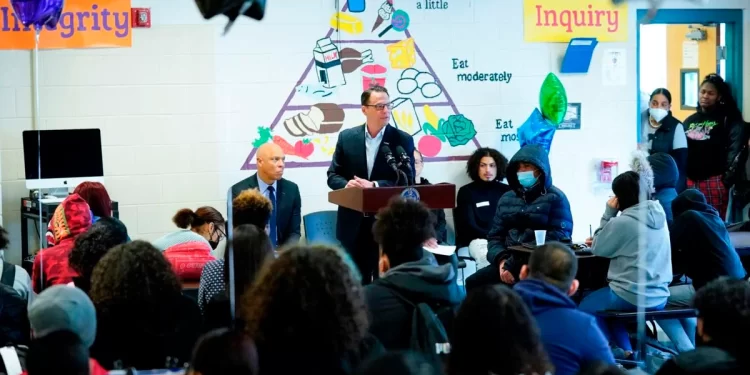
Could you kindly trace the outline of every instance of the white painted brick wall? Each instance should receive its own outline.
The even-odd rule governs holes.
[[[102,128],[106,185],[114,199],[120,202],[120,214],[133,238],[154,239],[174,229],[170,219],[178,208],[211,205],[224,212],[226,189],[252,172],[238,170],[248,154],[258,126],[268,126],[309,61],[315,40],[325,33],[335,6],[333,0],[270,0],[266,19],[262,22],[240,19],[227,36],[220,36],[226,20],[204,21],[191,1],[178,4],[170,0],[133,0],[133,6],[152,7],[152,28],[133,30],[133,48],[42,51],[40,56],[41,112],[43,129]],[[500,144],[494,125],[496,118],[511,118],[519,127],[537,104],[540,83],[548,71],[556,72],[566,45],[523,43],[522,0],[502,1],[449,0],[451,11],[415,11],[413,2],[403,2],[412,19],[410,31],[459,107],[476,125],[483,146],[497,147],[509,157],[518,149],[516,144]],[[629,42],[598,45],[589,75],[563,77],[570,102],[583,102],[583,130],[557,133],[551,154],[554,182],[567,193],[573,208],[576,240],[588,236],[588,224],[597,224],[607,194],[593,192],[588,184],[593,178],[593,159],[616,158],[624,166],[636,139],[634,120],[636,65],[635,8],[645,7],[645,0],[631,1]],[[31,55],[29,51],[0,51],[0,220],[11,233],[12,245],[7,258],[18,261],[20,245],[19,199],[26,194],[20,132],[31,128],[32,107],[31,80]],[[301,184],[304,213],[328,209],[325,168],[289,169],[284,176]],[[451,65],[452,57],[471,60],[472,69],[513,72],[512,85],[456,83]],[[627,49],[628,85],[623,87],[602,87],[600,63],[604,49],[623,48]],[[424,175],[432,181],[453,181],[460,185],[466,181],[462,162],[426,165]],[[712,8],[748,8],[746,0],[715,0]],[[666,6],[676,8],[693,8],[689,1],[671,1]],[[750,17],[745,10],[745,40],[750,41]],[[744,88],[750,87],[750,75],[745,74]],[[750,48],[745,48],[745,60],[750,62]],[[745,108],[750,108],[750,95],[745,95]],[[373,22],[365,19],[366,29]]]

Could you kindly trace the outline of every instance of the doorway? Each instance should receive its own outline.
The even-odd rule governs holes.
[[[694,112],[697,106],[699,85],[703,78],[710,73],[720,74],[731,85],[738,104],[742,105],[742,26],[743,15],[742,10],[721,9],[662,9],[647,25],[641,22],[648,11],[639,9],[637,13],[638,24],[637,33],[637,93],[638,97],[637,114],[637,124],[640,124],[640,116],[648,107],[649,95],[655,88],[666,87],[672,93],[672,110],[675,117],[681,121]],[[638,143],[642,133],[638,130]]]

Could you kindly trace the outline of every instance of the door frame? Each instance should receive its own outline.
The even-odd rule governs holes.
[[[726,33],[725,37],[727,54],[726,59],[726,79],[732,86],[733,93],[739,107],[743,111],[743,89],[742,85],[743,73],[742,63],[743,49],[743,9],[660,9],[655,16],[648,24],[676,24],[707,23],[726,24]],[[641,33],[640,26],[647,23],[643,22],[649,9],[636,9],[636,16],[637,22],[636,27],[637,39],[636,52],[637,88],[636,92],[637,98],[636,104],[637,108],[637,132],[638,142],[641,142],[641,136],[640,125],[641,119],[640,54],[640,41]]]

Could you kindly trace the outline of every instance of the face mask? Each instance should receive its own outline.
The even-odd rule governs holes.
[[[517,175],[520,185],[525,188],[529,188],[533,186],[537,183],[537,177],[534,176],[534,172],[532,171],[527,171],[523,172],[518,172]]]
[[[668,111],[664,109],[660,108],[650,108],[649,111],[650,115],[656,122],[660,122],[668,115]]]
[[[218,241],[209,241],[209,243],[213,250],[214,250],[218,247],[219,243]]]

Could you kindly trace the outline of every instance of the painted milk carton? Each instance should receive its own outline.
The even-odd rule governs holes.
[[[326,88],[333,88],[347,84],[346,83],[337,46],[332,42],[330,38],[324,38],[316,41],[316,46],[313,51],[317,76],[318,81]]]

